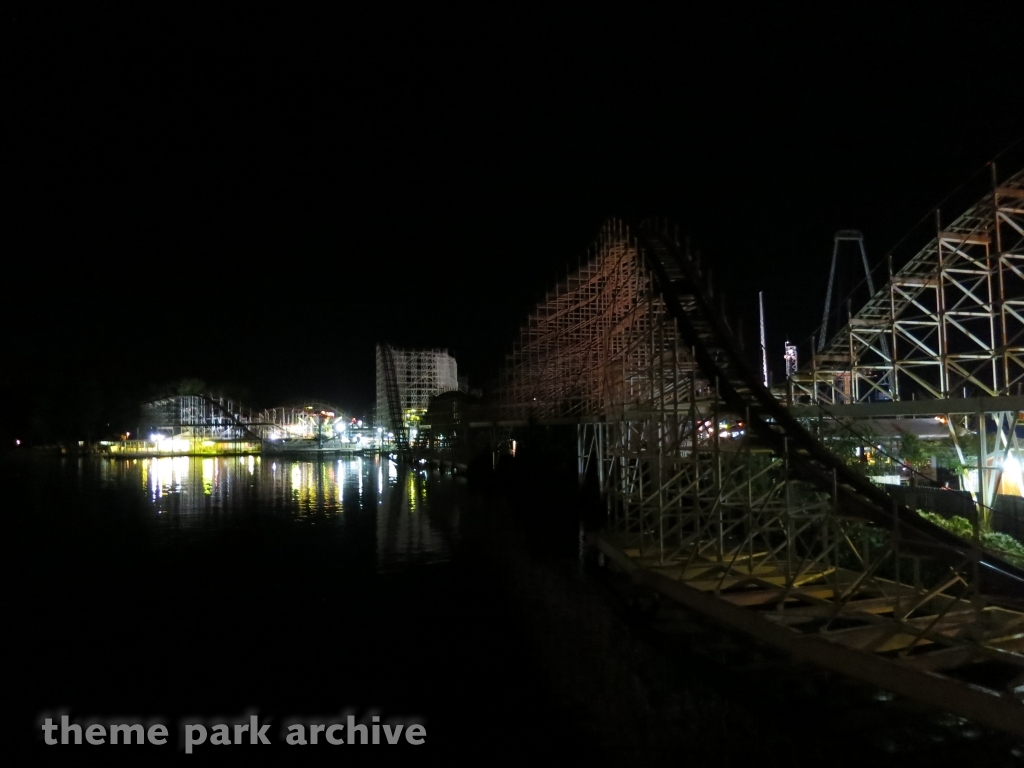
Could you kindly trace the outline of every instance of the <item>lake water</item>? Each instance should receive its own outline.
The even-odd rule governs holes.
[[[904,765],[910,757],[937,764],[1012,764],[1022,752],[1011,741],[951,718],[792,663],[668,605],[653,612],[631,608],[629,586],[580,559],[579,519],[593,507],[572,488],[508,474],[474,489],[452,474],[400,468],[376,457],[313,461],[270,456],[141,459],[10,457],[0,462],[3,537],[4,726],[15,764],[149,764],[182,761],[176,724],[255,713],[271,725],[271,746],[198,747],[188,763],[264,759],[275,763],[524,761],[547,757],[598,765],[637,759],[651,765],[793,764],[795,754],[834,765]],[[331,723],[346,715],[425,723],[428,737],[422,746],[287,747],[280,728],[291,717]],[[39,717],[64,713],[77,723],[93,718],[167,722],[171,729],[168,746],[41,745]]]
[[[68,713],[76,723],[90,717],[159,718],[173,726],[169,747],[117,747],[136,764],[176,758],[174,724],[184,717],[235,716],[253,710],[274,721],[273,733],[286,718],[377,714],[427,724],[426,745],[403,748],[406,756],[471,754],[502,739],[510,719],[525,714],[549,721],[547,695],[503,601],[472,563],[455,562],[468,495],[464,479],[435,471],[400,471],[395,464],[373,456],[317,461],[245,456],[147,459],[33,458],[0,462],[0,483],[6,520],[5,595],[9,660],[16,673],[5,695],[5,723],[30,762],[129,759],[112,746],[43,746],[36,742],[40,715]],[[542,743],[551,727],[541,725],[517,739],[514,753]],[[339,760],[336,750],[320,754],[312,747],[284,758]],[[216,760],[253,758],[234,746]],[[189,760],[214,759],[199,750]]]
[[[322,526],[336,536],[359,537],[360,524],[372,522],[376,532],[376,569],[383,571],[414,564],[439,563],[449,561],[451,537],[458,535],[458,498],[463,486],[449,475],[429,474],[422,469],[400,472],[395,462],[375,456],[317,460],[251,456],[233,457],[173,457],[101,461],[75,459],[75,470],[85,485],[94,481],[109,488],[141,489],[148,500],[150,523],[161,536],[194,536],[226,530],[256,519],[263,526],[288,521],[301,526]],[[369,541],[359,541],[359,546],[368,547]],[[95,481],[85,475],[96,472]]]

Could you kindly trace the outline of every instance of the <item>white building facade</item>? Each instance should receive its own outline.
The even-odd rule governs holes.
[[[440,393],[459,389],[456,360],[444,349],[423,350],[404,350],[392,348],[393,357],[403,419],[407,429],[417,428],[426,411],[431,397]],[[376,393],[375,426],[391,429],[384,365],[384,352],[381,345],[376,346]]]

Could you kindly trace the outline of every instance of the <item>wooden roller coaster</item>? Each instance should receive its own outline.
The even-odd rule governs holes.
[[[592,543],[636,581],[799,658],[1024,737],[1024,572],[1018,563],[930,523],[839,459],[767,388],[749,364],[700,264],[666,224],[608,221],[588,257],[564,278],[530,316],[508,360],[500,387],[500,418],[577,422],[579,473],[595,479],[608,503],[608,528]],[[1024,227],[1002,237],[989,265],[992,273],[1024,256]],[[1024,172],[1009,179],[975,209],[989,208],[988,229],[1009,216],[992,201],[1024,199],[1004,191],[1024,188]],[[1006,345],[991,344],[993,355],[1004,355]]]

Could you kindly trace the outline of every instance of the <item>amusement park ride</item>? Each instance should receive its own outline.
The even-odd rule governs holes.
[[[576,424],[580,480],[597,482],[607,502],[607,532],[591,540],[604,556],[642,584],[795,656],[1012,733],[1024,736],[1024,561],[990,545],[989,528],[1002,470],[1017,449],[1016,423],[1024,402],[1019,392],[1024,376],[1024,170],[999,180],[993,168],[993,187],[980,201],[947,223],[939,218],[932,240],[899,268],[889,261],[884,282],[799,369],[794,352],[786,392],[767,389],[757,361],[749,360],[697,255],[682,247],[677,233],[662,222],[607,222],[589,254],[542,301],[524,326],[502,376],[494,423]],[[943,419],[962,463],[975,460],[963,444],[972,425],[978,438],[973,535],[959,537],[907,507],[829,449],[824,437],[837,423],[856,431],[858,419],[896,417]]]
[[[698,255],[683,247],[676,231],[664,222],[606,222],[589,254],[541,302],[523,327],[489,405],[463,425],[491,430],[525,424],[574,425],[580,482],[596,482],[607,505],[607,526],[590,543],[637,582],[793,656],[1024,737],[1024,547],[1016,551],[992,532],[1002,477],[1019,459],[1017,425],[1024,401],[1024,170],[1000,179],[993,166],[991,188],[980,200],[949,222],[937,216],[933,237],[901,266],[888,259],[882,277],[867,281],[867,298],[839,330],[827,339],[829,311],[807,363],[798,366],[796,345],[786,344],[786,387],[769,388],[763,354],[749,355]],[[963,536],[911,507],[833,450],[837,431],[858,435],[862,420],[925,419],[944,426],[961,466],[973,469],[973,515]],[[199,440],[249,440],[267,445],[297,429],[305,441],[340,438],[337,409],[324,405],[247,413],[231,403],[190,395],[151,403],[157,421]],[[454,363],[442,349],[397,373],[396,354],[412,354],[378,346],[378,417],[388,416],[400,457],[410,452],[402,384],[436,392],[456,389]],[[843,231],[835,242],[859,244],[868,278],[872,277],[859,233]]]
[[[350,453],[374,448],[368,429],[363,429],[361,423],[347,417],[339,408],[323,402],[258,410],[251,410],[232,400],[204,395],[171,395],[143,404],[143,419],[150,429],[149,439],[122,446],[121,452],[192,454],[196,453],[255,452]]]

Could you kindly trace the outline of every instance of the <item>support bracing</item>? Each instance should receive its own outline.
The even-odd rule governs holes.
[[[828,303],[817,347],[809,362],[789,379],[796,401],[832,404],[864,402],[876,400],[1017,394],[1024,375],[1024,170],[1000,182],[993,165],[992,191],[948,225],[937,214],[934,238],[901,268],[894,271],[890,259],[887,283],[875,290],[863,249],[870,298],[850,316],[845,327],[827,337]]]
[[[745,360],[724,313],[711,302],[708,278],[668,231],[648,224],[632,227],[613,220],[605,225],[589,259],[548,295],[528,321],[504,371],[499,403],[502,419],[576,419],[580,478],[593,477],[608,501],[607,529],[597,544],[639,580],[762,639],[824,665],[1024,735],[1024,704],[1018,682],[1024,668],[1024,571],[930,523],[892,499],[825,449],[771,393]],[[963,295],[979,293],[978,276],[961,264],[967,239],[960,237],[954,258],[952,241],[940,240],[936,250],[951,262],[947,277]],[[853,400],[867,380],[879,388],[881,367],[852,369],[845,383],[829,389]],[[982,694],[964,682],[973,666],[983,661],[999,666],[1001,677]],[[965,303],[944,305],[943,320],[950,327],[973,327]],[[949,371],[976,371],[976,362],[965,353],[945,360]],[[864,333],[879,360],[896,348]],[[990,451],[1004,450],[1010,437],[1004,419]],[[888,373],[904,370],[929,380],[912,365],[889,361]],[[985,488],[996,482],[994,473],[981,472]]]

